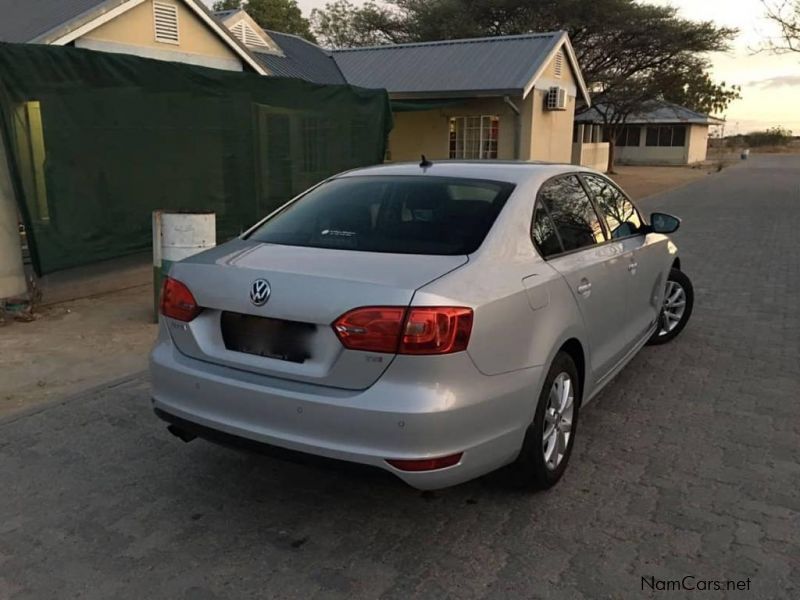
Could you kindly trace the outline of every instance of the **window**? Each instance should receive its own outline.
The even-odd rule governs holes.
[[[155,40],[162,43],[179,44],[178,7],[173,4],[158,1],[154,1],[153,5],[155,34]]]
[[[261,242],[296,246],[410,254],[457,255],[473,253],[480,246],[515,186],[511,183],[455,178],[424,176],[353,176],[331,180],[313,189],[267,221],[251,234],[250,239]]]
[[[595,203],[600,212],[605,218],[612,240],[637,234],[641,229],[642,221],[636,209],[623,193],[607,179],[593,175],[582,175],[590,191],[594,197]]]
[[[617,135],[615,145],[623,147],[629,146],[638,147],[640,144],[641,127],[637,125],[627,125],[620,128]]]
[[[544,258],[564,252],[552,221],[541,203],[537,201],[534,211],[532,230],[532,237],[535,245]]]
[[[468,116],[466,117],[451,117],[449,123],[449,158],[454,159],[497,159],[498,152],[499,116]]]
[[[599,218],[586,192],[578,179],[574,174],[549,181],[543,185],[539,193],[539,203],[544,206],[557,231],[564,251],[569,251],[593,245],[605,241],[605,235]],[[543,246],[547,241],[545,237],[542,242]]]
[[[646,146],[675,147],[681,147],[685,145],[686,127],[683,125],[678,125],[674,126],[647,126]]]

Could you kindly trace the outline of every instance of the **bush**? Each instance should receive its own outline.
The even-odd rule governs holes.
[[[762,131],[753,132],[744,136],[745,143],[749,146],[755,147],[766,146],[780,146],[787,145],[792,139],[792,132],[782,127],[775,127]]]

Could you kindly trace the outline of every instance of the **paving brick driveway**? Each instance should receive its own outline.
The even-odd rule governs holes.
[[[147,380],[142,377],[0,424],[0,598],[378,598],[592,598],[673,597],[669,592],[642,592],[641,578],[751,579],[751,590],[724,596],[748,598],[800,598],[800,157],[753,157],[747,163],[642,203],[646,212],[659,207],[684,217],[684,226],[676,237],[696,289],[695,317],[673,345],[645,349],[584,414],[568,476],[552,491],[535,495],[510,492],[491,477],[433,494],[421,494],[389,478],[285,463],[196,442],[186,446],[171,437],[150,413]],[[714,598],[724,594],[697,592],[688,596]]]

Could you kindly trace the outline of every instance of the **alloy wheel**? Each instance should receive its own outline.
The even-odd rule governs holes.
[[[544,416],[544,429],[542,439],[542,446],[546,467],[550,470],[555,470],[563,459],[568,449],[571,435],[574,411],[574,386],[570,375],[562,371],[554,380],[549,395],[548,404]]]
[[[667,283],[662,310],[659,336],[666,335],[675,329],[683,317],[686,307],[686,293],[683,287],[677,282],[670,280]]]

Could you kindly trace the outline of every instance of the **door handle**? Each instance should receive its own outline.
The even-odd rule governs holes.
[[[592,284],[587,279],[583,279],[577,287],[577,291],[581,296],[587,297],[590,295]]]
[[[634,262],[636,261],[629,263],[628,267],[627,267],[629,271],[633,273],[638,267],[638,262]]]

